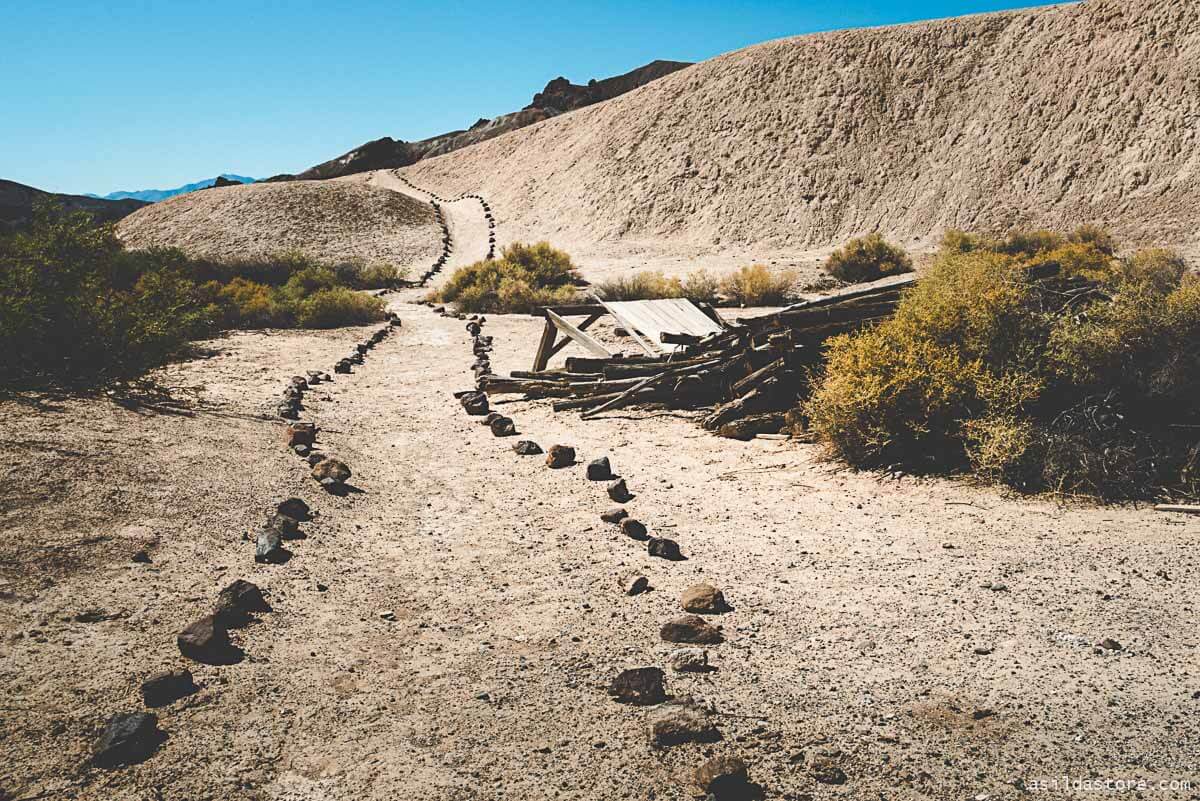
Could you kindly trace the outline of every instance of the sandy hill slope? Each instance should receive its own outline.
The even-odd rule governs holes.
[[[60,204],[67,211],[83,210],[91,213],[97,220],[107,222],[119,219],[144,206],[145,202],[135,199],[105,199],[88,196],[53,193],[15,182],[0,179],[0,228],[23,226],[31,221],[34,207],[39,202],[49,201]]]
[[[192,254],[220,258],[248,257],[295,249],[327,262],[354,257],[406,266],[430,263],[439,251],[441,235],[431,206],[400,194],[363,184],[300,181],[281,184],[255,184],[216,188],[186,194],[147,207],[122,221],[117,232],[131,247],[174,246]]]
[[[875,229],[917,248],[930,246],[944,228],[999,229],[1020,225],[1065,227],[1092,220],[1109,226],[1127,242],[1163,242],[1195,248],[1200,224],[1200,3],[1171,0],[1089,0],[1080,4],[875,29],[841,31],[769,42],[692,66],[614,99],[405,169],[407,177],[444,195],[478,190],[493,204],[504,239],[545,236],[584,255],[639,255],[644,261],[705,253],[775,255],[810,253]]]

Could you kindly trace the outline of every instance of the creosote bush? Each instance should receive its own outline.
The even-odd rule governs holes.
[[[596,285],[597,292],[606,300],[619,301],[670,298],[684,298],[699,303],[712,303],[716,301],[720,286],[720,281],[705,270],[695,271],[683,278],[675,277],[668,278],[660,271],[647,270],[609,280]]]
[[[1066,236],[1042,231],[992,239],[951,231],[930,271],[903,298],[893,318],[873,328],[828,342],[828,361],[802,411],[831,454],[859,467],[900,466],[919,471],[966,471],[1025,490],[1126,498],[1151,497],[1166,492],[1194,496],[1200,487],[1200,351],[1200,282],[1185,273],[1183,261],[1169,251],[1153,250],[1118,259],[1112,238],[1099,229],[1085,228]]]
[[[890,276],[913,271],[911,259],[902,249],[885,241],[879,234],[873,233],[863,237],[851,239],[840,249],[834,251],[827,260],[825,268],[828,273],[839,280],[852,283],[869,282]]]
[[[720,282],[720,291],[731,303],[745,307],[754,306],[778,306],[787,303],[793,286],[796,282],[797,276],[794,270],[770,271],[765,265],[757,264],[744,267],[724,277]]]
[[[356,264],[324,267],[296,253],[275,258],[223,264],[189,257],[175,249],[125,250],[109,225],[97,226],[87,213],[66,213],[54,206],[39,207],[29,228],[0,235],[0,367],[10,388],[42,386],[89,387],[133,378],[185,351],[189,342],[227,328],[288,327],[327,327],[371,322],[385,317],[383,301],[346,288],[395,275],[395,270]]]
[[[430,295],[431,301],[454,304],[461,312],[480,313],[528,313],[541,306],[569,304],[577,298],[576,288],[582,281],[568,254],[551,246],[546,241],[530,245],[515,242],[503,248],[500,259],[480,261],[457,269],[441,290]]]

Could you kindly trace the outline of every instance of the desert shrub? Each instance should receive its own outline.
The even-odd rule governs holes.
[[[757,264],[744,267],[724,277],[720,283],[720,291],[730,302],[744,307],[755,306],[775,306],[785,304],[797,277],[794,270],[771,272],[765,265]]]
[[[668,278],[660,271],[642,271],[626,276],[621,276],[595,285],[596,290],[605,300],[626,301],[646,299],[677,298],[683,296],[683,282],[678,278]]]
[[[460,311],[475,313],[528,313],[541,306],[567,304],[576,298],[575,286],[582,282],[568,255],[544,242],[532,245],[514,243],[504,248],[500,259],[480,261],[457,269],[443,288],[429,297],[433,301],[454,304]]]
[[[852,239],[841,248],[832,253],[826,263],[825,270],[837,279],[851,283],[870,282],[889,276],[909,272],[913,269],[911,260],[902,249],[887,242],[878,234],[873,233],[863,237]]]
[[[29,228],[0,238],[0,368],[11,386],[34,384],[90,384],[132,377],[180,352],[189,340],[212,330],[216,310],[206,302],[186,270],[187,260],[177,251],[125,252],[109,226],[95,226],[85,213],[64,214],[59,208],[39,207]]]
[[[223,286],[216,283],[216,298],[222,310],[222,327],[248,329],[278,327],[288,327],[295,323],[295,316],[276,290],[269,286],[238,277]]]
[[[1200,355],[1194,345],[1200,335],[1200,282],[1183,278],[1183,263],[1172,254],[1152,251],[1117,260],[1115,244],[1093,233],[1063,237],[1047,231],[994,240],[957,233],[944,242],[940,255],[922,281],[905,294],[893,318],[876,327],[830,340],[827,364],[802,410],[831,454],[862,467],[902,464],[920,470],[965,470],[1024,489],[1123,497],[1148,497],[1164,486],[1195,493],[1200,444],[1196,398],[1200,390]]]
[[[297,322],[303,328],[330,328],[352,325],[362,325],[384,319],[386,315],[386,304],[382,299],[351,290],[344,287],[320,288],[296,303],[295,314]]]

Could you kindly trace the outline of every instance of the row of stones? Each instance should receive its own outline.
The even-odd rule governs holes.
[[[446,199],[429,190],[423,189],[417,186],[405,176],[394,170],[395,177],[413,190],[427,194],[432,198],[431,202],[443,230],[443,253],[433,267],[423,275],[420,283],[424,284],[435,274],[441,270],[447,260],[452,249],[448,228],[441,208],[441,204],[456,202],[469,199],[477,200],[481,204],[489,230],[489,248],[486,259],[490,260],[494,259],[496,239],[495,233],[496,225],[495,219],[491,212],[491,207],[480,194],[464,193],[452,199]]]
[[[607,693],[618,702],[640,706],[656,706],[649,719],[651,741],[660,748],[692,742],[709,743],[721,739],[709,709],[689,699],[672,700],[666,691],[664,671],[657,667],[640,667],[622,671],[611,680]],[[681,597],[681,606],[688,614],[666,622],[659,630],[663,641],[688,646],[673,651],[668,660],[678,672],[711,672],[707,651],[700,646],[721,644],[725,639],[720,629],[699,615],[716,615],[731,610],[722,591],[705,583],[688,588]],[[698,789],[718,799],[743,796],[756,788],[750,783],[747,765],[738,757],[718,756],[701,763],[692,774]],[[685,559],[677,542],[670,539],[651,536],[645,524],[630,515],[622,505],[601,513],[602,522],[616,525],[624,536],[646,543],[648,555],[678,562]],[[517,432],[513,420],[490,410],[488,396],[478,388],[454,393],[468,415],[481,416],[495,436],[511,436]],[[586,479],[605,483],[608,497],[619,504],[626,504],[634,498],[625,480],[614,473],[610,459],[606,455],[587,462]],[[494,339],[481,333],[487,319],[473,314],[465,327],[472,336],[475,378],[491,373],[490,355]],[[577,465],[577,454],[572,446],[555,444],[546,453],[547,468],[562,469]],[[621,582],[626,595],[635,595],[651,589],[648,578],[639,575]],[[533,440],[520,440],[512,447],[518,455],[540,455],[544,450]],[[436,311],[449,316],[443,308]]]
[[[176,637],[177,648],[186,659],[210,665],[229,665],[242,661],[245,653],[230,640],[229,630],[246,627],[258,614],[272,611],[259,586],[239,578],[220,591],[212,611],[185,627]],[[343,493],[352,471],[343,461],[316,452],[318,429],[314,422],[298,421],[306,392],[333,378],[323,371],[307,371],[307,377],[293,375],[285,386],[282,402],[277,407],[278,417],[294,421],[285,428],[285,443],[292,452],[308,461],[312,476],[328,493]],[[93,764],[107,769],[141,762],[154,753],[167,737],[158,727],[158,717],[152,712],[116,713],[108,721],[94,749]],[[254,538],[256,563],[282,564],[292,557],[283,542],[305,538],[299,527],[315,514],[303,499],[291,497],[276,505]],[[146,707],[163,707],[198,691],[191,671],[181,668],[154,675],[142,682],[141,693]],[[366,355],[401,324],[396,315],[390,315],[388,324],[357,345],[353,353],[336,364],[335,373],[350,373],[353,366],[362,364]]]

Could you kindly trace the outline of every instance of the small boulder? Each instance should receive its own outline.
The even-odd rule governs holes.
[[[632,596],[640,594],[650,589],[649,581],[647,577],[640,575],[624,578],[620,584],[621,588],[626,596]]]
[[[554,469],[567,467],[575,463],[576,454],[573,447],[562,445],[553,445],[548,452],[546,462],[547,466]]]
[[[285,433],[285,439],[286,443],[290,448],[299,445],[311,446],[314,444],[316,435],[316,428],[315,424],[307,422],[297,422],[287,426]]]
[[[229,642],[226,626],[214,615],[208,615],[191,624],[177,635],[177,646],[184,656],[195,661],[215,665],[233,664],[240,660],[242,652]]]
[[[92,761],[97,767],[110,768],[139,763],[153,755],[166,738],[165,733],[158,729],[156,714],[139,712],[130,714],[114,714],[107,722],[104,730],[94,749]]]
[[[344,484],[352,475],[350,468],[342,461],[332,458],[325,458],[312,468],[311,474],[314,479],[326,486],[326,480],[330,480],[335,484]]]
[[[668,622],[661,627],[660,632],[661,639],[668,642],[691,644],[719,644],[725,640],[720,630],[706,622],[703,618],[695,615],[685,615]]]
[[[668,658],[670,666],[677,672],[709,672],[711,669],[709,664],[707,650],[700,648],[682,648],[672,651]]]
[[[619,526],[621,533],[628,537],[636,540],[643,541],[648,539],[647,527],[637,519],[626,517],[620,521]]]
[[[310,508],[306,502],[301,499],[295,497],[291,497],[277,504],[276,511],[280,514],[285,515],[298,522],[303,522],[310,519]]]
[[[490,429],[494,436],[501,437],[513,436],[517,433],[514,422],[510,417],[501,416],[490,423]]]
[[[681,553],[678,545],[675,541],[664,538],[652,538],[647,541],[649,555],[673,561],[680,561],[684,558]]]
[[[488,399],[485,393],[479,392],[468,392],[459,399],[462,406],[469,415],[476,416],[482,416],[487,414],[489,410]]]
[[[305,457],[311,452],[311,448],[309,445],[301,444],[296,444],[292,449],[298,456]]]
[[[628,517],[628,512],[622,507],[616,507],[601,514],[600,516],[603,521],[608,523],[617,524]]]
[[[277,413],[280,418],[287,419],[297,419],[299,415],[299,409],[294,405],[285,403],[279,405],[277,408]]]
[[[637,705],[649,705],[661,703],[667,699],[664,684],[664,672],[655,666],[623,670],[612,679],[608,688],[608,694],[618,702]]]
[[[349,374],[352,370],[352,363],[344,358],[335,364],[334,372],[340,374]]]
[[[614,501],[618,503],[624,503],[628,501],[632,498],[624,479],[618,479],[608,485],[607,490],[609,497]]]
[[[681,606],[685,611],[700,614],[718,614],[729,610],[722,591],[707,584],[701,583],[688,588],[684,592],[681,598]]]
[[[297,520],[289,516],[281,514],[277,512],[274,512],[269,515],[266,523],[266,527],[276,530],[284,540],[291,539],[296,539],[302,537]]]
[[[522,440],[514,444],[513,449],[518,455],[524,456],[541,454],[543,451],[537,443],[529,440]]]
[[[694,780],[697,787],[706,794],[718,799],[746,797],[749,786],[748,767],[742,759],[730,756],[718,756],[707,761],[698,767],[694,774]]]
[[[145,703],[148,707],[159,707],[167,705],[197,691],[198,687],[194,683],[193,675],[187,669],[178,669],[160,673],[150,677],[143,682],[140,689],[141,694]]]
[[[587,479],[595,481],[610,481],[613,477],[610,462],[607,457],[602,457],[588,463],[586,470]]]
[[[720,734],[706,710],[688,699],[665,703],[651,712],[648,720],[651,743],[661,747],[677,745],[690,742],[713,742],[720,739]]]
[[[255,561],[260,563],[281,564],[288,560],[290,553],[282,547],[282,537],[278,530],[268,527],[263,527],[256,536],[255,547]]]
[[[221,623],[228,627],[239,627],[249,623],[254,613],[270,612],[271,608],[265,599],[261,590],[257,585],[241,579],[234,581],[221,590],[216,601],[214,612]]]
[[[310,452],[306,459],[306,461],[310,467],[314,467],[326,458],[324,455],[314,452]]]

